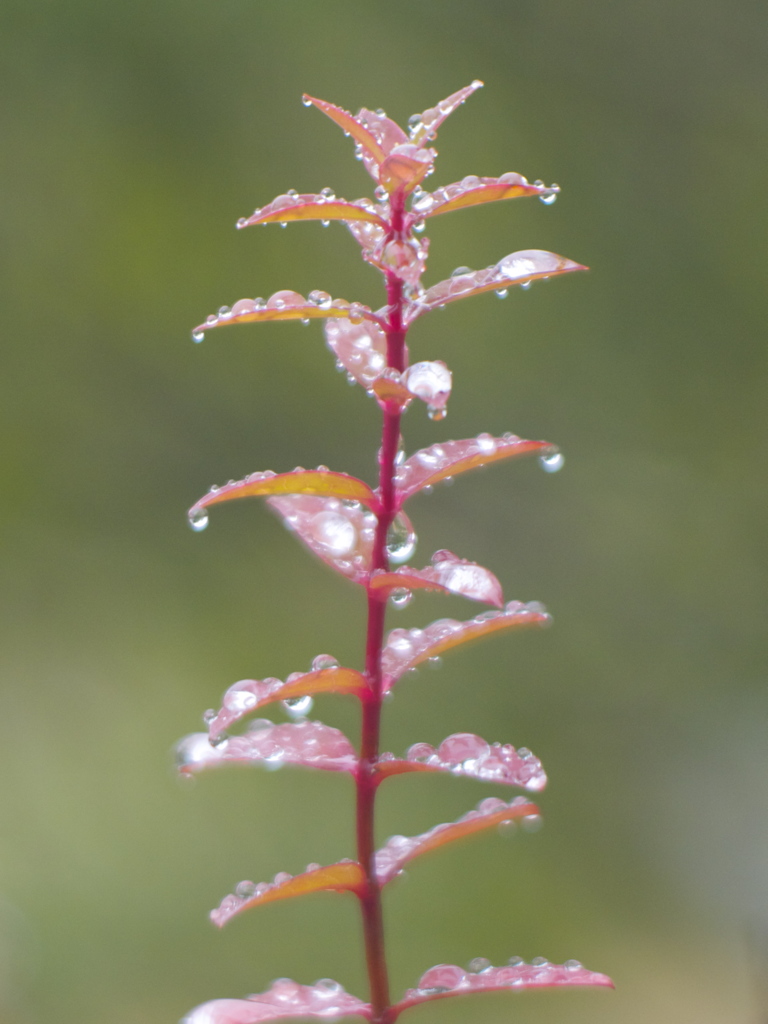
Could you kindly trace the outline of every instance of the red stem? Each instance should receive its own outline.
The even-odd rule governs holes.
[[[356,830],[358,859],[366,875],[360,899],[372,1012],[372,1024],[392,1024],[394,1017],[390,1000],[386,962],[381,890],[374,873],[376,780],[373,769],[379,750],[380,724],[383,694],[381,664],[387,598],[369,590],[365,669],[369,689],[363,698],[360,755],[357,776]],[[384,410],[379,466],[380,507],[373,549],[372,569],[388,569],[387,534],[396,513],[394,480],[396,459],[400,437],[400,411],[392,413]],[[403,281],[389,272],[386,276],[388,306],[386,332],[387,341],[387,365],[400,371],[404,369],[406,331],[403,326]],[[404,196],[395,194],[391,199],[390,235],[399,237],[403,228]]]

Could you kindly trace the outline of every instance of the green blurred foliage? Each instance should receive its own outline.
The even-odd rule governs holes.
[[[398,992],[436,961],[575,956],[617,978],[617,993],[548,993],[473,1001],[473,1021],[755,1023],[767,1015],[768,901],[765,613],[766,399],[765,295],[767,11],[757,0],[531,2],[325,2],[6,0],[0,16],[3,147],[0,153],[4,364],[0,387],[4,729],[0,856],[0,1019],[6,1024],[162,1024],[204,999],[261,990],[274,976],[333,977],[364,994],[355,906],[332,895],[268,907],[215,933],[204,915],[235,882],[351,853],[351,784],[333,776],[223,772],[183,788],[171,774],[169,750],[234,679],[300,670],[321,650],[359,665],[363,614],[359,593],[312,562],[259,504],[219,509],[202,537],[185,529],[184,510],[211,484],[258,469],[322,463],[372,478],[378,419],[372,404],[335,374],[317,325],[232,329],[193,347],[188,329],[221,304],[287,287],[380,304],[379,281],[339,226],[233,232],[234,220],[289,187],[358,196],[371,190],[344,137],[298,99],[304,90],[352,108],[384,106],[399,121],[479,76],[488,86],[442,128],[437,181],[515,170],[564,185],[555,208],[524,200],[438,220],[433,229],[430,281],[526,247],[548,248],[589,264],[593,273],[454,306],[413,328],[412,352],[450,364],[456,384],[448,424],[432,424],[415,408],[405,420],[407,447],[488,430],[552,439],[567,451],[567,471],[550,479],[533,464],[497,468],[413,502],[422,558],[445,546],[497,570],[509,598],[544,599],[557,618],[553,632],[493,640],[403,684],[386,715],[388,749],[466,729],[535,749],[551,774],[540,835],[482,839],[417,864],[387,899],[393,989]],[[460,814],[491,790],[454,779],[396,779],[381,795],[381,831],[411,833]],[[397,616],[399,625],[472,612],[457,601],[425,597]],[[354,731],[354,709],[325,698],[317,716]],[[465,1020],[460,1001],[418,1011],[424,1022]]]

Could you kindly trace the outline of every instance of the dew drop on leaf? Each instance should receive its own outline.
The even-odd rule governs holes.
[[[553,473],[559,471],[562,467],[564,463],[564,457],[562,453],[558,452],[548,456],[539,456],[539,463],[542,469],[548,473]]]
[[[195,343],[199,343],[203,341],[205,336],[204,331],[200,330],[196,330],[192,332],[192,339]]]
[[[313,697],[306,695],[295,698],[289,698],[281,702],[284,708],[291,718],[296,719],[304,718],[312,709],[314,702]]]
[[[403,515],[399,514],[393,521],[389,528],[387,535],[387,554],[391,562],[395,564],[403,564],[411,557],[415,550],[417,541],[416,535],[408,521]]]
[[[406,588],[396,588],[391,592],[390,599],[390,604],[397,608],[405,608],[411,601],[413,596],[411,591]]]
[[[193,531],[198,532],[205,530],[209,522],[209,518],[206,509],[199,509],[189,515],[188,521],[190,526]]]

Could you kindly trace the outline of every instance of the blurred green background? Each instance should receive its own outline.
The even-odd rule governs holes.
[[[352,109],[382,106],[400,122],[479,76],[487,85],[441,129],[436,183],[512,170],[564,186],[554,208],[523,199],[435,221],[428,284],[460,265],[483,266],[518,248],[548,248],[590,265],[592,273],[455,305],[418,323],[410,338],[415,357],[444,359],[455,373],[449,420],[433,424],[415,407],[405,420],[407,448],[488,430],[551,439],[567,452],[566,471],[550,478],[533,462],[497,467],[412,502],[421,566],[441,546],[494,568],[510,598],[543,600],[556,616],[553,631],[492,639],[401,685],[385,716],[387,750],[465,730],[532,748],[550,771],[543,832],[505,840],[493,834],[419,862],[386,897],[393,989],[398,993],[437,961],[573,956],[617,979],[617,992],[551,992],[447,1002],[413,1012],[422,1020],[578,1024],[758,1024],[768,1018],[768,703],[765,654],[766,358],[765,333],[768,11],[758,0],[428,2],[201,0],[5,0],[2,11],[0,205],[4,351],[2,379],[2,758],[0,869],[0,1020],[5,1024],[163,1024],[205,999],[262,990],[275,976],[332,977],[365,995],[356,907],[332,894],[267,907],[215,932],[205,914],[241,878],[261,879],[352,853],[351,783],[332,774],[221,772],[184,787],[172,774],[169,749],[234,680],[303,670],[320,651],[359,666],[364,608],[353,587],[312,561],[259,502],[220,509],[202,536],[187,530],[184,510],[211,485],[259,469],[323,463],[373,479],[378,416],[372,403],[335,373],[317,324],[234,328],[193,346],[188,330],[221,304],[290,287],[381,304],[380,281],[340,225],[234,232],[234,220],[287,189],[369,195],[370,183],[336,126],[299,103],[304,90]],[[412,833],[458,815],[498,788],[438,777],[397,779],[381,793],[380,834]],[[458,599],[421,598],[391,617],[398,626],[476,612]],[[317,717],[354,731],[354,708],[341,699],[317,701]]]

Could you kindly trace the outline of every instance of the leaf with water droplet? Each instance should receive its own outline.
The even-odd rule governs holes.
[[[247,679],[236,682],[224,694],[221,707],[208,721],[210,739],[215,741],[235,724],[258,709],[272,703],[325,693],[361,695],[367,690],[367,681],[362,674],[352,669],[337,666],[304,673],[294,673],[284,682],[275,678],[256,680]]]
[[[324,979],[311,986],[301,985],[289,979],[282,978],[275,981],[267,992],[251,995],[244,999],[216,999],[198,1006],[184,1017],[182,1024],[263,1024],[270,1021],[294,1018],[326,1020],[353,1016],[371,1019],[371,1005],[347,993],[340,984]]]
[[[574,271],[587,270],[587,267],[557,254],[541,250],[524,250],[507,255],[496,264],[486,268],[446,279],[428,289],[417,303],[412,303],[408,312],[409,323],[422,314],[451,302],[491,291],[496,291],[514,285],[526,285],[535,280],[557,276]]]
[[[587,970],[575,961],[569,961],[561,965],[546,962],[542,964],[519,962],[498,967],[489,967],[478,973],[469,973],[455,965],[441,964],[429,969],[420,979],[415,989],[408,990],[401,1001],[394,1006],[394,1012],[398,1014],[411,1007],[437,999],[483,992],[512,991],[551,987],[595,986],[613,988],[613,982],[607,975]]]
[[[238,227],[242,227],[270,223],[281,223],[305,220],[319,220],[323,221],[336,220],[346,222],[372,222],[386,229],[386,223],[372,208],[342,199],[326,199],[322,194],[304,194],[293,197],[285,195],[277,197],[274,201],[238,223]]]
[[[283,518],[285,524],[310,550],[338,572],[356,582],[364,583],[370,571],[376,524],[375,516],[364,508],[346,503],[336,498],[326,498],[313,495],[287,495],[283,497],[268,498],[267,504]]]
[[[266,903],[310,894],[321,891],[360,891],[365,879],[364,873],[359,863],[352,861],[346,861],[306,871],[300,874],[270,883],[261,883],[253,887],[253,890],[242,895],[231,894],[224,898],[220,906],[211,912],[210,917],[213,923],[221,928],[231,919],[244,911]]]
[[[523,797],[516,797],[509,803],[496,798],[489,798],[481,802],[475,810],[469,812],[455,822],[440,824],[420,835],[410,838],[399,836],[391,837],[387,842],[374,856],[375,871],[379,884],[384,885],[395,877],[410,860],[456,840],[464,838],[477,832],[497,827],[500,823],[539,813],[538,808]]]
[[[507,631],[533,626],[542,627],[550,625],[551,619],[539,602],[524,604],[517,601],[507,602],[504,610],[484,612],[470,620],[462,622],[450,619],[437,620],[423,629],[395,629],[390,632],[383,648],[381,661],[385,693],[406,672],[428,659],[456,646],[482,638],[496,632]]]
[[[400,412],[407,408],[414,396],[402,382],[401,375],[398,371],[389,369],[371,383],[371,388],[382,408],[389,412]]]
[[[343,320],[356,316],[360,320],[371,320],[374,324],[378,324],[378,319],[369,308],[357,303],[350,303],[343,299],[336,299],[326,304],[318,304],[293,291],[283,289],[273,294],[265,303],[255,299],[241,299],[230,310],[226,307],[227,311],[207,318],[206,322],[193,329],[193,335],[223,326],[238,324],[294,320],[308,321],[312,319]]]
[[[390,572],[378,570],[372,574],[368,587],[375,591],[389,591],[401,588],[435,590],[456,594],[475,600],[502,607],[503,601],[501,585],[493,573],[473,562],[459,558],[451,553],[441,551],[438,558],[433,558],[433,564],[421,570],[403,568]]]
[[[194,774],[209,768],[232,763],[260,765],[269,768],[277,768],[287,764],[332,771],[356,772],[357,758],[353,746],[343,733],[320,722],[305,721],[297,723],[275,724],[267,720],[256,720],[248,733],[230,737],[213,748],[207,733],[190,734],[177,745],[177,764],[181,774]]]
[[[411,135],[412,140],[417,143],[427,138],[433,139],[445,119],[461,105],[477,90],[483,87],[483,82],[475,80],[468,86],[461,89],[442,100],[435,106],[413,117],[414,125]]]
[[[211,491],[192,506],[187,514],[194,529],[207,507],[236,499],[251,497],[270,497],[289,494],[313,495],[359,502],[374,510],[379,508],[378,500],[368,485],[356,478],[344,473],[321,470],[301,470],[287,473],[277,474],[270,472],[254,473],[240,481],[235,481]]]
[[[386,368],[387,350],[386,335],[378,324],[369,320],[359,323],[353,323],[348,319],[335,319],[326,321],[325,328],[326,343],[335,356],[339,364],[360,384],[369,391]]]
[[[525,440],[510,434],[503,437],[494,437],[489,434],[482,434],[475,438],[437,443],[410,456],[396,471],[395,481],[399,506],[420,490],[469,470],[499,461],[531,454],[550,456],[558,452],[557,446],[544,441]]]
[[[375,767],[375,773],[380,780],[394,775],[413,772],[446,772],[483,781],[521,787],[538,793],[546,786],[547,778],[540,761],[524,747],[517,751],[512,745],[490,744],[477,735],[469,733],[457,733],[446,738],[437,749],[425,744],[417,744],[411,747],[404,758],[396,758],[390,754],[382,755]]]
[[[326,101],[304,94],[304,103],[314,105],[338,125],[362,147],[364,154],[377,165],[385,159],[386,153],[377,139],[359,119],[344,109]],[[403,141],[407,138],[403,132]]]
[[[520,197],[535,196],[546,198],[557,194],[558,188],[553,186],[554,189],[528,183],[522,175],[511,172],[498,178],[488,177],[480,177],[474,182],[468,185],[458,182],[436,189],[431,195],[431,201],[423,211],[415,211],[414,218],[419,219],[491,202]]]

